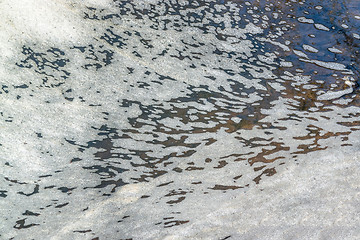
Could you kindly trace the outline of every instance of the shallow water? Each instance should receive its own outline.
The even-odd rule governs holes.
[[[7,68],[2,72],[1,97],[3,104],[0,114],[3,133],[1,137],[3,180],[0,186],[1,208],[5,211],[0,236],[5,239],[43,238],[50,235],[55,239],[117,239],[121,238],[148,239],[161,238],[199,220],[204,212],[221,209],[219,203],[244,196],[249,191],[296,162],[306,161],[308,157],[317,158],[331,148],[357,155],[359,148],[358,132],[360,123],[359,96],[360,1],[328,1],[325,5],[315,1],[120,1],[97,3],[90,1],[83,3],[63,0],[56,4],[60,20],[66,15],[71,23],[64,23],[63,29],[46,32],[41,30],[41,21],[29,15],[29,24],[34,27],[24,34],[20,26],[9,24],[24,19],[8,9],[20,7],[5,1],[0,7],[7,14],[1,28],[5,36],[15,36],[7,46],[11,53],[1,58]],[[220,239],[215,230],[213,239]],[[63,32],[74,33],[67,38]]]

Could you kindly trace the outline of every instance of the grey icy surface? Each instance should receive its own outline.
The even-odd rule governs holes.
[[[137,1],[115,0],[0,0],[0,239],[94,239],[264,239],[360,239],[360,124],[359,77],[360,11],[359,1],[325,1],[305,0],[293,1],[149,0]]]

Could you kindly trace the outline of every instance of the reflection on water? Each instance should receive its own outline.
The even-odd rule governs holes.
[[[92,126],[80,135],[64,132],[59,152],[69,152],[68,163],[60,168],[51,164],[48,173],[37,178],[47,180],[37,184],[16,179],[17,174],[4,179],[9,183],[0,193],[5,200],[14,187],[18,193],[17,198],[30,199],[34,196],[52,194],[54,199],[45,198],[25,210],[24,217],[13,224],[16,229],[34,229],[49,222],[44,217],[54,209],[77,208],[71,194],[89,194],[91,198],[111,196],[120,186],[142,182],[150,182],[155,178],[168,174],[168,181],[157,186],[160,190],[149,195],[144,194],[141,199],[158,208],[172,209],[169,216],[160,214],[151,224],[167,228],[191,222],[191,218],[181,218],[182,209],[181,204],[192,199],[202,200],[201,195],[219,191],[223,193],[238,189],[249,188],[275,174],[279,165],[298,160],[300,155],[318,151],[325,151],[330,143],[338,148],[352,145],[352,133],[360,129],[359,90],[360,1],[332,0],[323,5],[316,0],[296,1],[115,1],[114,7],[101,9],[86,6],[81,13],[83,19],[94,26],[93,41],[71,46],[48,47],[32,44],[23,46],[21,59],[15,62],[20,71],[29,69],[37,80],[13,87],[2,85],[3,94],[15,94],[20,98],[32,90],[35,98],[41,95],[42,88],[61,92],[64,101],[96,113]],[[134,223],[137,218],[133,212],[119,220],[119,230]],[[36,145],[46,144],[45,133],[36,132]],[[74,170],[80,184],[69,184],[66,180]],[[50,159],[56,154],[39,148],[43,158]],[[55,104],[49,100],[43,104]]]

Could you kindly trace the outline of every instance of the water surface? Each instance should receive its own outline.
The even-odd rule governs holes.
[[[88,27],[84,36],[78,39],[60,42],[40,41],[34,36],[23,36],[23,40],[16,40],[13,48],[14,56],[5,58],[9,75],[2,78],[1,97],[5,103],[0,113],[4,134],[1,138],[3,178],[0,193],[5,211],[1,236],[5,239],[43,238],[49,234],[60,239],[119,239],[152,239],[174,232],[199,220],[204,212],[221,208],[221,200],[245,196],[248,191],[277,174],[279,169],[307,159],[310,153],[316,157],[331,149],[357,152],[359,145],[357,136],[360,124],[359,89],[360,2],[335,0],[324,3],[317,1],[153,1],[115,1],[109,4],[81,3],[60,0],[60,7],[72,14],[75,22]],[[100,217],[101,224],[97,225],[95,220]],[[221,239],[215,234],[213,239]]]

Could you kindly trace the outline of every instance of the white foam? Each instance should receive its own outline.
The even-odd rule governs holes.
[[[280,64],[281,67],[293,67],[293,63],[291,62],[285,61],[281,61]]]
[[[319,50],[309,45],[305,44],[303,46],[304,50],[308,51],[309,52],[315,53],[319,52]]]
[[[290,51],[290,48],[284,44],[283,44],[279,42],[277,42],[267,38],[259,37],[258,40],[261,41],[268,42],[276,46],[282,47],[281,48],[285,51]]]
[[[299,17],[297,20],[302,23],[307,23],[312,24],[315,22],[311,19],[309,19],[305,17]]]
[[[328,69],[342,71],[347,71],[346,66],[340,63],[332,62],[327,62],[316,60],[301,59],[301,61],[306,62],[313,63],[317,65]]]
[[[319,30],[327,31],[331,30],[322,24],[314,24],[315,28]]]
[[[81,21],[82,19],[70,9],[66,8],[62,3],[57,1],[35,0],[28,0],[18,1],[4,0],[0,2],[0,14],[2,17],[2,22],[7,24],[6,26],[12,34],[19,34],[23,38],[28,38],[37,39],[40,41],[49,41],[54,43],[77,42],[84,39],[86,31],[89,27]],[[12,37],[19,38],[14,36]]]
[[[28,0],[11,2],[7,0],[0,3],[5,22],[0,23],[0,43],[3,51],[0,55],[0,79],[8,85],[11,92],[1,94],[1,171],[10,181],[1,181],[0,198],[4,187],[8,196],[0,201],[0,209],[7,212],[1,216],[0,232],[3,239],[115,239],[119,237],[138,239],[223,239],[231,234],[233,239],[282,239],[284,234],[310,240],[313,234],[337,233],[334,223],[340,219],[343,225],[357,228],[359,218],[349,206],[356,206],[358,177],[357,164],[359,133],[337,122],[359,120],[355,117],[346,120],[346,116],[359,112],[359,108],[332,108],[327,111],[317,111],[322,104],[314,99],[307,99],[316,105],[303,112],[301,102],[305,95],[292,96],[291,91],[317,90],[312,77],[288,71],[277,77],[274,73],[281,66],[290,67],[295,63],[282,61],[279,52],[269,51],[259,56],[253,39],[242,39],[248,34],[257,40],[278,46],[289,52],[291,47],[264,36],[261,29],[251,23],[244,28],[229,28],[229,15],[210,19],[225,21],[226,29],[203,34],[197,27],[185,26],[178,32],[172,29],[174,20],[186,25],[178,16],[168,15],[164,18],[170,21],[168,30],[153,30],[154,21],[124,14],[116,20],[110,18],[102,21],[84,19],[84,12],[95,6],[100,19],[104,9],[113,1]],[[42,77],[57,73],[47,65],[42,75],[35,66],[20,68],[14,64],[27,60],[20,48],[25,43],[38,56],[47,57],[44,61],[69,60],[65,67],[58,67],[72,73],[59,87],[42,86]],[[112,33],[125,38],[132,34],[125,46],[119,47],[100,38],[111,28]],[[305,61],[336,70],[345,69],[345,65],[306,59],[307,55],[301,51],[293,51]],[[169,1],[146,0],[129,3],[121,9],[113,8],[115,14],[136,4],[146,9],[152,3],[158,4]],[[99,152],[106,155],[105,149],[87,146],[108,139],[110,158],[98,159]],[[326,92],[318,98],[343,104],[347,101],[334,99],[348,92]],[[262,173],[255,169],[264,166],[269,170],[276,169],[277,174],[270,178],[264,171],[260,184],[255,184],[254,179]],[[247,159],[260,157],[279,146],[281,150],[250,166]],[[340,146],[345,138],[341,139],[344,132],[354,146],[346,155]],[[146,178],[147,182],[139,183],[138,177],[145,177],[155,169],[166,173],[156,178]],[[101,60],[103,51],[113,52],[111,63],[106,67]],[[41,224],[22,229],[13,228],[18,221],[26,218],[26,224]],[[212,189],[217,183],[241,188],[225,191]],[[55,46],[65,51],[64,56],[54,57],[48,49]],[[222,54],[212,54],[216,50],[225,53],[235,52],[241,62]],[[259,122],[242,128],[244,122],[241,115]],[[318,131],[322,139],[308,139],[309,130]],[[329,149],[304,154],[300,151],[316,147]],[[190,221],[169,228],[167,224],[174,220]],[[74,44],[92,50],[84,53],[72,48]],[[233,36],[223,40],[216,39],[219,32]],[[23,216],[26,210],[39,212],[39,216]],[[178,59],[179,50],[191,59]],[[97,63],[101,65],[99,69],[83,67]],[[205,94],[194,102],[192,94]],[[94,187],[108,181],[112,184],[105,187]],[[121,180],[129,185],[113,187]],[[32,196],[24,196],[35,191],[37,184],[40,190]],[[30,86],[23,89],[14,87],[25,83]],[[227,164],[221,168],[217,166],[224,158]],[[55,29],[61,19],[64,23],[60,30]],[[187,150],[195,151],[192,155],[183,157]],[[144,39],[152,44],[152,48],[144,46]],[[40,16],[31,16],[27,10],[32,10]],[[75,188],[67,194],[61,188]],[[183,6],[189,3],[185,0],[177,1]],[[189,171],[191,166],[205,169]],[[8,36],[13,37],[11,44],[6,43]],[[74,100],[63,98],[70,93]],[[169,159],[160,164],[153,163],[159,160]],[[134,56],[134,48],[142,57]],[[240,74],[244,72],[253,76],[245,77]],[[159,75],[167,76],[172,79],[161,79]],[[103,131],[99,128],[109,128],[112,132]],[[11,24],[12,19],[17,22],[14,28]],[[82,160],[70,163],[75,157]],[[23,27],[16,25],[26,20]],[[171,142],[167,147],[162,141]],[[180,10],[186,16],[188,10]],[[183,172],[175,172],[175,166]],[[345,239],[337,234],[334,238]],[[294,161],[299,160],[300,168]],[[283,93],[286,97],[276,97]],[[154,164],[154,168],[144,166]],[[109,173],[101,170],[109,168]]]
[[[338,91],[330,91],[325,93],[325,94],[318,96],[317,100],[332,100],[337,99],[345,95],[353,92],[353,89],[351,88],[349,88],[344,90]]]
[[[335,53],[342,53],[342,51],[334,47],[329,47],[331,48],[328,48],[329,51]]]
[[[302,51],[294,50],[293,51],[297,56],[305,58],[308,58],[308,56],[304,53]]]

